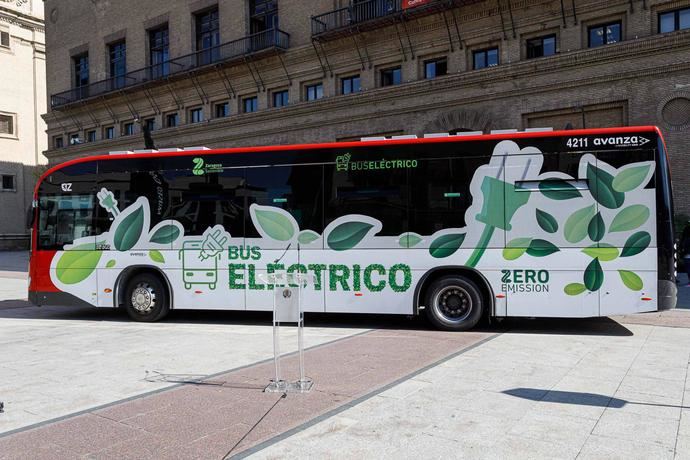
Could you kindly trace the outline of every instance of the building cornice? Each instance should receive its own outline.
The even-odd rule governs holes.
[[[45,33],[45,26],[44,21],[39,18],[10,9],[6,7],[0,6],[0,21],[41,33]]]

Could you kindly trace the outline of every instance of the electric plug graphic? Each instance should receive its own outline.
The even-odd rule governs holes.
[[[490,242],[496,228],[508,231],[512,229],[511,221],[518,210],[528,202],[531,196],[531,192],[501,178],[504,174],[507,158],[504,156],[496,177],[486,176],[482,179],[481,189],[483,200],[482,209],[480,213],[476,215],[476,220],[485,224],[485,226],[479,241],[466,264],[470,267],[475,267],[483,255]],[[527,177],[532,162],[528,160],[524,166],[521,176],[521,181]]]
[[[221,253],[224,249],[229,237],[224,231],[221,226],[217,226],[212,229],[207,230],[205,233],[206,237],[202,243],[202,249],[199,256],[202,261],[216,256]]]
[[[117,217],[120,212],[118,208],[118,202],[115,198],[113,193],[105,188],[103,188],[97,193],[97,197],[99,200],[99,205],[108,211],[113,217]]]

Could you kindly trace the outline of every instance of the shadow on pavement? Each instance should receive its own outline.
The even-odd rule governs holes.
[[[629,336],[633,334],[630,330],[617,322],[608,318],[568,319],[542,319],[510,318],[499,321],[483,322],[474,331],[533,334],[560,334],[614,336]],[[105,308],[75,307],[35,307],[25,300],[0,300],[0,318],[19,318],[26,319],[131,322],[123,310]],[[434,330],[424,316],[347,314],[331,313],[307,313],[305,317],[305,325],[309,327],[405,330]],[[169,324],[268,325],[272,324],[272,312],[201,310],[178,310],[173,312],[161,323]]]
[[[502,391],[502,393],[512,396],[533,401],[599,407],[622,408],[628,404],[686,409],[690,408],[689,406],[632,401],[594,393],[551,390],[531,388],[516,388]]]

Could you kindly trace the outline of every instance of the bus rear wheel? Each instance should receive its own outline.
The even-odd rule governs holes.
[[[428,318],[433,325],[439,329],[453,331],[464,331],[472,328],[481,320],[483,308],[481,291],[474,282],[467,278],[453,275],[454,276],[444,276],[432,282],[428,289],[425,310]]]
[[[128,282],[125,297],[126,310],[130,318],[136,321],[147,322],[154,322],[160,320],[168,314],[169,310],[169,302],[166,287],[159,277],[149,273],[143,273],[135,276]]]

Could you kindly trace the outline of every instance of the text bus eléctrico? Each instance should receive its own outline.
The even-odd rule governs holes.
[[[313,281],[304,291],[304,310],[318,312],[416,314],[424,310],[436,327],[454,330],[471,329],[483,316],[590,317],[674,308],[676,299],[672,196],[667,156],[660,132],[652,127],[436,137],[432,138],[96,156],[71,161],[48,170],[37,184],[34,203],[29,298],[36,305],[84,305],[125,308],[133,319],[154,322],[173,309],[271,310],[273,286],[265,282],[268,272],[306,273]]]

